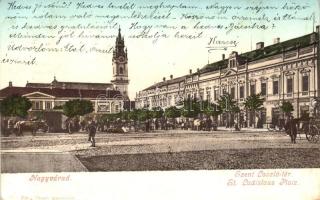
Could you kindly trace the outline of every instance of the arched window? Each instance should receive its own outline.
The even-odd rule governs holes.
[[[123,69],[124,68],[120,67],[120,74],[123,74]]]

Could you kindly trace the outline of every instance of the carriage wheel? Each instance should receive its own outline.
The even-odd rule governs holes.
[[[44,133],[49,133],[50,129],[51,128],[47,125],[45,129],[44,128]]]
[[[320,137],[320,130],[318,129],[317,128],[317,133],[312,137],[312,141],[313,143],[317,143],[319,141]]]
[[[320,135],[318,134],[313,137],[313,142],[316,143],[320,140]]]
[[[306,130],[306,139],[310,142],[315,142],[315,136],[317,136],[319,131],[317,127],[313,126],[311,126],[307,132]]]

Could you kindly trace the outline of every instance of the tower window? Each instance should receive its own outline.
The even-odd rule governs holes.
[[[121,66],[120,70],[120,74],[123,74],[123,68]]]

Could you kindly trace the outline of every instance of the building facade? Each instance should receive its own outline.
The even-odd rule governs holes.
[[[163,79],[163,81],[155,84],[137,93],[135,98],[137,108],[147,108],[160,107],[165,108],[179,104],[183,99],[192,98],[200,100],[207,100],[216,104],[221,94],[228,93],[234,98],[241,109],[245,108],[243,104],[246,98],[251,95],[261,93],[265,100],[261,116],[264,123],[270,123],[276,120],[280,117],[279,105],[284,101],[288,101],[292,103],[294,107],[293,117],[299,117],[304,113],[312,114],[313,110],[311,101],[319,96],[319,26],[316,26],[316,32],[282,42],[277,37],[273,44],[265,47],[263,42],[256,43],[256,49],[252,51],[240,54],[235,51],[231,52],[227,58],[223,54],[221,60],[207,65],[195,72],[189,71],[189,74],[181,77],[175,78],[171,75],[169,80]],[[245,120],[252,121],[252,116],[247,115]]]
[[[32,87],[16,87],[9,83],[9,86],[1,90],[0,91],[0,100],[8,96],[14,95],[18,95],[26,97],[31,101],[32,105],[31,111],[37,111],[44,110],[49,111],[58,108],[66,103],[67,101],[77,99],[88,100],[92,102],[94,109],[94,113],[98,114],[117,113],[123,110],[124,100],[121,95],[120,91],[114,90],[98,90],[76,89],[54,88]]]

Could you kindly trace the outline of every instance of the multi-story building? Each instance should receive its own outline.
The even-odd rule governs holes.
[[[256,49],[252,51],[240,54],[235,51],[231,52],[227,58],[223,54],[221,60],[207,65],[195,72],[189,71],[189,74],[181,77],[175,78],[171,75],[169,80],[165,79],[137,93],[135,101],[137,108],[147,108],[160,107],[165,108],[176,105],[181,99],[194,98],[204,100],[208,100],[213,103],[217,103],[220,95],[226,92],[230,94],[236,101],[239,107],[243,109],[243,104],[246,98],[252,94],[261,93],[265,100],[262,112],[262,118],[264,123],[277,120],[280,114],[279,105],[284,101],[290,101],[294,107],[294,117],[300,117],[302,113],[310,113],[313,111],[311,103],[312,99],[319,97],[319,88],[320,84],[319,79],[319,26],[317,26],[315,32],[296,38],[281,42],[279,38],[274,39],[274,44],[265,47],[263,42],[256,43]],[[248,116],[247,121],[252,121],[253,116]]]
[[[33,83],[27,82],[26,87],[17,87],[12,85],[12,82],[9,82],[9,86],[0,90],[0,100],[14,94],[22,95],[30,99],[33,105],[31,110],[49,110],[62,105],[69,100],[76,99],[84,99],[92,101],[96,113],[117,113],[124,109],[129,109],[133,106],[128,97],[128,86],[129,82],[128,77],[128,66],[127,49],[125,48],[124,39],[121,35],[121,31],[119,27],[118,37],[117,35],[112,61],[113,71],[113,78],[112,83],[95,83],[73,82],[64,82],[58,81],[55,76],[54,79],[51,83]]]

